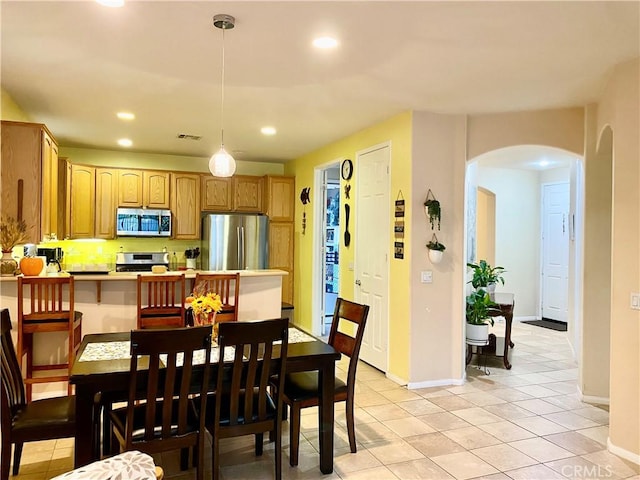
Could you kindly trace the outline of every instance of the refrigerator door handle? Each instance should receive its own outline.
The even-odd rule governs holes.
[[[238,261],[239,269],[246,270],[245,246],[244,227],[240,226],[242,227],[238,227],[238,238],[239,242],[238,255]]]

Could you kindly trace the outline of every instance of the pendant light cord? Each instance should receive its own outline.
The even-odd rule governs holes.
[[[222,57],[221,80],[221,147],[224,148],[224,109],[225,87],[225,27],[221,28],[222,32]]]

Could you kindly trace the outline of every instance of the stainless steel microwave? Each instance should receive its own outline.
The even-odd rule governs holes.
[[[161,210],[126,208],[118,208],[116,218],[116,232],[117,236],[152,237],[169,237],[171,234],[171,210]]]

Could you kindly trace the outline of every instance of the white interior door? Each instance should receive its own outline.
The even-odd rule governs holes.
[[[543,191],[542,267],[542,318],[566,322],[568,317],[569,229],[569,183],[543,185]]]
[[[390,147],[386,145],[357,155],[357,197],[354,217],[356,221],[355,250],[356,269],[355,274],[355,300],[360,303],[367,304],[370,308],[360,353],[361,359],[386,373],[388,366],[388,335],[389,323],[388,302],[389,292],[388,278],[390,238],[389,233],[390,218],[389,195],[389,177]]]

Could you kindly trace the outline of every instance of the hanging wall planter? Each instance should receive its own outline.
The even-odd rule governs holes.
[[[437,264],[441,262],[443,258],[443,253],[446,248],[445,245],[439,242],[434,232],[431,240],[426,245],[428,249],[428,255],[430,260],[433,264]]]
[[[431,225],[431,229],[434,230],[437,223],[438,230],[440,230],[441,210],[439,201],[435,199],[435,198],[431,190],[429,188],[424,204],[425,208],[425,212],[429,219]]]

